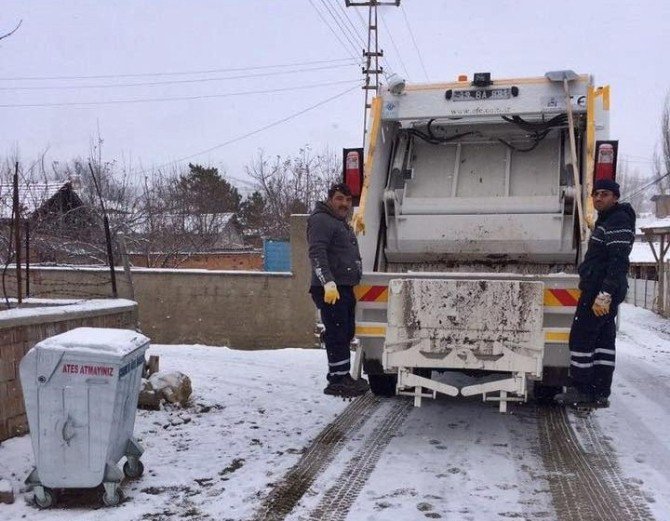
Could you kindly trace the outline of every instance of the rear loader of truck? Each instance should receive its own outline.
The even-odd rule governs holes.
[[[614,177],[616,142],[608,141],[609,88],[594,88],[591,76],[560,70],[537,78],[494,80],[486,73],[453,83],[407,86],[396,80],[373,102],[362,189],[352,223],[358,234],[365,276],[357,289],[357,333],[360,343],[354,370],[364,369],[375,394],[411,394],[417,404],[439,392],[453,396],[481,394],[485,400],[498,401],[503,412],[508,401],[525,401],[530,393],[542,394],[565,384],[569,366],[568,333],[579,294],[575,269],[586,243],[594,213],[589,198],[595,174]],[[466,385],[458,385],[439,375],[457,372],[471,377]]]

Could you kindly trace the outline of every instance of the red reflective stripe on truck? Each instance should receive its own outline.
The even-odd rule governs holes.
[[[580,291],[576,289],[546,289],[544,301],[545,306],[561,306],[572,307],[577,306],[580,293]]]
[[[361,285],[354,288],[355,294],[358,301],[365,302],[387,302],[388,298],[388,290],[387,286],[373,286]]]

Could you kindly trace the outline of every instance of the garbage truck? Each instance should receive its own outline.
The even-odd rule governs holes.
[[[529,78],[496,79],[489,73],[477,73],[450,83],[410,85],[395,77],[373,101],[361,180],[345,169],[345,181],[351,185],[357,203],[351,222],[358,236],[364,274],[357,289],[357,350],[353,372],[366,372],[372,391],[378,395],[409,394],[420,407],[422,398],[444,395],[480,396],[506,410],[508,402],[555,394],[567,381],[569,364],[568,333],[579,295],[576,267],[584,253],[595,214],[589,196],[596,176],[614,179],[617,142],[609,140],[610,87],[596,87],[590,75],[563,70]],[[463,374],[466,385],[454,383],[444,373]]]

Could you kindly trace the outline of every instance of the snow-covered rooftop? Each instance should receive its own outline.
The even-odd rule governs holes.
[[[650,246],[647,241],[636,241],[633,245],[632,251],[629,257],[631,263],[636,264],[655,264],[656,262]],[[659,253],[660,244],[654,243],[655,252]]]
[[[636,233],[639,235],[643,235],[642,228],[661,227],[666,227],[670,226],[670,217],[662,218],[658,218],[651,214],[641,214],[636,220]]]
[[[62,182],[52,182],[48,183],[25,183],[19,185],[19,201],[21,213],[24,217],[32,213],[59,191],[66,183]],[[13,206],[13,184],[0,184],[0,218],[5,219],[11,219]]]

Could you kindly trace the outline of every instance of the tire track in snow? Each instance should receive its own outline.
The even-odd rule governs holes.
[[[584,436],[586,444],[583,448],[585,452],[592,454],[598,459],[600,466],[617,495],[623,505],[626,516],[620,519],[641,520],[651,520],[653,516],[644,501],[643,495],[637,486],[622,477],[620,468],[614,454],[614,450],[606,440],[604,434],[593,417],[591,415],[584,417],[577,416],[573,420],[579,431]]]
[[[547,476],[559,521],[610,521],[615,519],[622,521],[652,521],[653,517],[647,507],[643,504],[641,495],[634,486],[627,484],[621,476],[618,464],[612,451],[603,442],[602,435],[591,418],[576,418],[586,433],[589,440],[601,440],[592,444],[596,453],[589,453],[581,446],[568,418],[567,410],[559,407],[541,408],[538,417],[542,458],[548,472]]]
[[[365,485],[377,462],[402,423],[413,408],[412,401],[396,400],[382,422],[377,425],[371,434],[357,451],[335,481],[337,484],[330,488],[309,516],[309,521],[344,521],[352,505]]]
[[[318,476],[333,460],[342,447],[345,441],[361,427],[380,405],[381,400],[370,393],[353,401],[334,421],[324,428],[311,444],[298,462],[286,475],[283,479],[270,493],[253,519],[257,521],[279,521],[284,519],[293,509]]]

